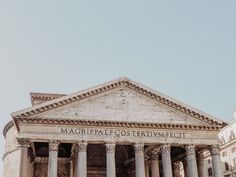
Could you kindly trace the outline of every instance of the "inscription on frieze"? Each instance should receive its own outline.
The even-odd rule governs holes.
[[[135,130],[115,129],[108,129],[90,128],[61,128],[60,134],[73,135],[81,135],[98,136],[117,137],[132,137],[151,138],[164,138],[162,139],[175,138],[179,139],[181,138],[185,138],[187,134],[183,132],[166,131],[146,130]]]

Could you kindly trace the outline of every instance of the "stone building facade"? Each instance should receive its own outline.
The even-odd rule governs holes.
[[[234,116],[234,120],[226,126],[220,131],[218,135],[220,140],[220,150],[221,162],[222,164],[224,177],[236,177],[236,112],[235,110]],[[213,169],[212,165],[211,161],[212,161],[210,154],[206,152],[205,155],[206,166],[208,174],[209,177],[211,177],[213,176],[212,167]]]
[[[170,97],[127,78],[120,78],[82,91],[67,95],[55,94],[31,93],[32,106],[28,108],[12,113],[12,119],[5,127],[3,132],[6,140],[4,159],[4,177],[119,177],[206,177],[206,171],[203,159],[203,153],[209,150],[212,160],[214,177],[222,177],[222,171],[220,159],[218,133],[226,124],[222,121],[214,117]]]

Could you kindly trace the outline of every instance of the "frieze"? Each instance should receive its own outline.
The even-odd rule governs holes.
[[[140,130],[136,130],[116,129],[109,129],[89,128],[61,128],[60,131],[61,134],[73,135],[88,135],[101,136],[120,137],[141,137],[146,138],[144,137],[151,138],[162,138],[166,140],[166,139],[171,138],[178,138],[176,139],[185,138],[187,134],[187,133],[182,132],[166,131],[162,131]]]

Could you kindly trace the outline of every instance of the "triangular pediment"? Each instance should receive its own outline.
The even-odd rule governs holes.
[[[111,92],[100,94],[96,96],[88,98],[84,100],[75,102],[58,108],[36,115],[37,118],[53,119],[57,118],[58,119],[93,120],[113,121],[132,122],[137,122],[160,123],[180,124],[203,125],[207,125],[207,123],[203,122],[188,115],[177,111],[161,103],[146,96],[136,92],[127,88],[123,88],[115,90]]]
[[[133,81],[126,78],[121,78],[116,80],[88,89],[69,95],[63,96],[59,98],[33,106],[29,108],[13,113],[12,116],[14,119],[21,118],[33,118],[35,117],[45,119],[62,119],[83,120],[106,121],[138,122],[154,123],[158,123],[196,125],[205,125],[210,126],[225,124],[220,120],[215,118],[181,102]]]

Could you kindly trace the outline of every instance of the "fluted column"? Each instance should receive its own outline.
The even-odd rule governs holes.
[[[107,143],[105,144],[106,148],[106,170],[107,174],[106,172],[107,175],[105,176],[110,177],[116,177],[116,171],[115,156],[115,148],[116,144],[114,143]]]
[[[147,155],[145,155],[145,177],[149,177],[149,156]]]
[[[138,143],[134,145],[135,155],[135,169],[136,177],[144,177],[145,175],[144,157],[144,144],[142,143]]]
[[[49,141],[49,151],[48,166],[48,177],[57,177],[57,171],[58,157],[58,153],[59,141],[58,141],[53,140]]]
[[[198,177],[197,165],[196,160],[195,146],[193,145],[186,145],[185,148],[186,152],[187,168],[187,173],[189,177]]]
[[[77,176],[75,177],[87,177],[87,142],[86,142],[82,141],[84,142],[79,142],[78,145],[78,161],[77,166],[78,164],[78,169]]]
[[[17,143],[18,141],[20,152],[21,150],[21,155],[20,170],[20,177],[26,177],[28,173],[27,170],[28,172],[28,163],[27,165],[28,159],[28,151],[29,143],[30,143],[29,139],[25,138],[17,138]]]
[[[212,159],[213,172],[214,176],[215,177],[223,177],[222,166],[221,167],[220,153],[220,149],[218,145],[215,145],[210,147],[210,151]]]
[[[151,165],[151,175],[152,173],[151,177],[157,177],[161,176],[159,174],[159,167],[158,154],[159,150],[158,149],[154,149],[153,151],[152,149],[150,161]]]
[[[205,167],[204,156],[203,152],[199,152],[197,155],[197,159],[198,171],[198,176],[201,177],[206,177],[206,172]]]
[[[78,164],[77,166],[78,162],[78,145],[79,144],[75,143],[73,145],[72,143],[71,155],[70,159],[71,159],[73,163],[73,168],[72,166],[73,170],[72,174],[73,172],[73,176],[71,177],[75,177],[79,175],[77,175],[78,171]]]
[[[162,144],[161,147],[162,163],[163,173],[163,177],[173,177],[172,170],[171,160],[170,153],[171,149],[169,144]]]

